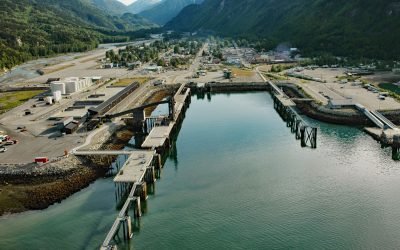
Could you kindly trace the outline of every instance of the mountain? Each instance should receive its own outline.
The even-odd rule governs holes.
[[[43,6],[49,8],[51,8],[56,11],[63,12],[64,14],[91,25],[99,27],[108,29],[125,30],[137,30],[143,28],[142,25],[145,22],[143,18],[137,18],[142,20],[138,23],[127,22],[126,20],[122,19],[117,15],[113,15],[108,10],[107,12],[98,7],[99,0],[70,0],[66,1],[60,0],[29,0],[27,1],[39,6]],[[144,26],[151,26],[148,21]],[[102,7],[103,9],[106,7]]]
[[[9,69],[29,59],[61,53],[70,52],[80,52],[95,48],[99,42],[112,42],[127,41],[132,31],[138,30],[144,28],[154,27],[154,25],[145,20],[141,17],[131,14],[125,14],[121,17],[109,15],[85,0],[17,0],[0,0],[0,72],[4,69]]]
[[[380,58],[397,58],[400,52],[400,3],[392,0],[384,0],[380,1],[372,0],[267,0],[206,0],[200,5],[191,5],[183,9],[180,14],[168,23],[164,28],[182,31],[210,31],[224,36],[237,37],[246,37],[255,39],[266,38],[273,39],[279,42],[289,42],[301,48],[305,53],[310,55],[327,52],[340,56],[346,56]]]
[[[161,2],[148,9],[141,12],[138,14],[153,22],[160,25],[163,25],[169,21],[173,18],[184,8],[189,5],[194,4],[200,4],[204,1],[202,0],[165,0]]]
[[[164,0],[137,0],[127,7],[127,10],[131,13],[136,14],[151,8],[156,5],[163,1]]]
[[[127,6],[116,0],[86,0],[87,2],[100,9],[112,15],[119,15],[129,12]]]

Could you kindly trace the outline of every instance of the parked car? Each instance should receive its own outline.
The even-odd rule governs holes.
[[[0,148],[0,153],[5,152],[8,150],[3,146],[1,147]]]

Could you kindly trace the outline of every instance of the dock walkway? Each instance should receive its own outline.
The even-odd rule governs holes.
[[[185,84],[182,84],[173,98],[173,115],[167,126],[154,126],[142,144],[143,150],[126,151],[130,153],[128,158],[114,178],[114,183],[116,187],[116,200],[118,205],[124,202],[121,210],[118,216],[115,220],[100,249],[105,250],[116,249],[116,244],[121,241],[120,236],[121,230],[124,239],[129,240],[133,235],[135,224],[139,223],[139,217],[141,217],[141,200],[147,200],[147,184],[153,184],[156,180],[156,171],[159,175],[162,166],[161,159],[161,155],[157,153],[156,149],[163,148],[170,145],[170,138],[177,129],[178,126],[183,119],[185,111],[191,98],[189,88],[185,88]],[[96,151],[79,151],[79,153],[93,153]],[[120,153],[123,151],[115,151]]]
[[[142,144],[142,148],[157,148],[162,147],[168,143],[170,139],[170,136],[177,125],[182,116],[182,112],[184,112],[189,97],[190,99],[190,89],[185,87],[183,83],[174,96],[174,110],[173,115],[174,113],[173,119],[168,126],[157,126],[152,129]]]
[[[138,150],[131,154],[125,163],[119,171],[114,179],[114,183],[134,183],[139,182],[142,180],[147,168],[151,166],[152,161],[156,151],[144,150]]]

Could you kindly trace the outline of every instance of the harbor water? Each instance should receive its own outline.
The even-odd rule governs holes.
[[[210,100],[193,98],[175,145],[156,184],[154,195],[150,195],[145,205],[146,211],[141,219],[140,227],[129,244],[120,245],[119,249],[347,249],[400,249],[400,164],[391,160],[391,152],[380,148],[379,144],[357,128],[320,123],[312,120],[307,120],[318,128],[318,149],[303,148],[274,109],[272,100],[268,92],[212,95]],[[117,215],[112,178],[99,180],[67,199],[42,211],[32,211],[0,218],[0,249],[98,249]]]

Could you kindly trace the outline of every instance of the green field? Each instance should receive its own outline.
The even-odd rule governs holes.
[[[22,104],[30,99],[35,96],[40,94],[44,92],[43,90],[35,90],[33,91],[21,91],[2,93],[0,95],[0,113],[3,113],[9,110]]]
[[[390,91],[398,95],[400,95],[400,87],[392,84],[390,83],[383,83],[379,84],[379,87],[386,90]]]
[[[136,78],[131,78],[121,79],[117,82],[112,84],[112,86],[119,87],[124,87],[128,86],[134,82],[139,82],[137,83],[142,84],[150,80],[152,78],[146,77],[134,77]]]

